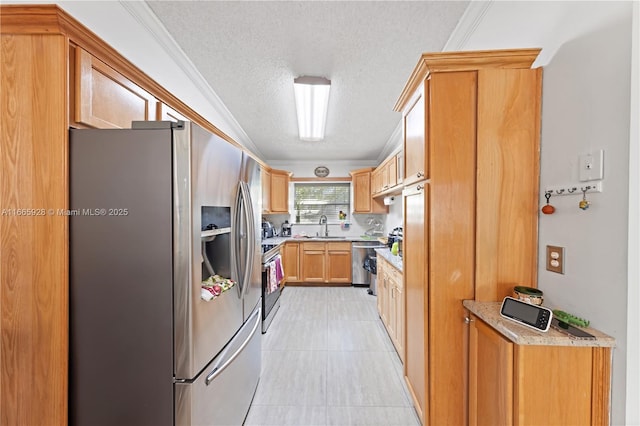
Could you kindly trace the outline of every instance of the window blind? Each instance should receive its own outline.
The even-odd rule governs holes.
[[[296,220],[299,223],[310,223],[315,224],[319,223],[320,216],[325,215],[329,222],[337,223],[339,219],[339,212],[349,213],[350,204],[350,183],[294,183],[294,205]]]

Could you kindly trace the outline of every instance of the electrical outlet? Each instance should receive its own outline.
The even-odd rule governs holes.
[[[548,271],[555,272],[560,274],[564,274],[564,247],[546,245],[546,268]]]

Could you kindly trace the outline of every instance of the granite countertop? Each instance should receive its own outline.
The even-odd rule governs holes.
[[[591,347],[615,347],[615,339],[595,329],[588,327],[582,328],[587,332],[595,336],[596,340],[585,340],[570,337],[552,328],[547,332],[538,331],[518,324],[502,317],[500,314],[501,302],[480,302],[472,300],[463,300],[463,306],[511,341],[517,344],[524,345],[574,346]]]
[[[310,236],[306,237],[274,237],[261,240],[263,245],[268,244],[280,244],[284,243],[288,241],[309,242],[377,242],[377,238],[373,238],[364,236],[351,236],[335,235],[337,236],[321,237]]]
[[[382,257],[386,260],[393,266],[401,272],[403,272],[403,261],[402,257],[392,254],[389,248],[376,248],[375,251],[378,255]]]

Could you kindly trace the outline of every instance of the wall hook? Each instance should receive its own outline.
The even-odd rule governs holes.
[[[545,191],[545,196],[547,204],[543,206],[541,210],[543,214],[552,214],[555,212],[555,208],[549,202],[552,195],[552,191]]]
[[[586,198],[586,193],[591,187],[592,186],[588,186],[586,187],[582,187],[581,189],[583,193],[583,198],[579,203],[579,208],[583,210],[587,210],[589,208],[590,204],[590,203]]]
[[[577,189],[577,187],[571,187],[573,188],[568,188],[567,190],[570,194],[574,193]]]
[[[562,189],[556,190],[556,194],[561,195],[563,192],[564,194],[565,189],[564,188]]]

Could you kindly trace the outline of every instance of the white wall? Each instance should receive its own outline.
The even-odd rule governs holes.
[[[627,413],[637,412],[637,408],[626,407],[627,401],[640,401],[636,386],[635,394],[627,395],[627,371],[638,371],[637,342],[635,350],[627,347],[627,299],[628,295],[629,175],[630,119],[632,2],[493,2],[484,4],[480,13],[480,5],[474,5],[476,14],[465,17],[475,23],[473,30],[452,40],[447,50],[464,50],[527,47],[539,47],[543,49],[535,65],[544,67],[542,110],[541,161],[541,190],[550,185],[578,184],[577,156],[600,148],[605,150],[605,165],[604,192],[589,197],[593,204],[586,212],[577,208],[580,196],[552,197],[551,202],[557,209],[554,215],[541,215],[539,225],[539,286],[545,293],[545,303],[591,319],[593,326],[615,337],[617,344],[614,354],[612,390],[612,423],[616,425],[628,424]],[[565,274],[559,275],[546,271],[543,257],[547,243],[566,247]],[[639,302],[629,300],[629,310],[637,312]],[[633,78],[637,82],[638,72],[636,67]],[[627,361],[634,364],[628,369]]]
[[[367,167],[375,167],[377,162],[365,161],[334,161],[330,162],[324,161],[320,162],[304,161],[290,162],[292,161],[270,161],[269,164],[272,168],[286,170],[292,172],[294,177],[302,178],[311,177],[315,177],[314,170],[317,166],[326,166],[330,171],[328,178],[337,178],[350,177],[349,171]],[[381,221],[385,225],[384,232],[388,232],[386,225],[386,215],[353,215],[350,211],[347,220],[350,224],[349,229],[342,229],[338,224],[330,224],[329,229],[330,235],[347,236],[359,236],[364,234],[371,226],[367,224],[367,219],[371,218],[375,218]],[[314,235],[321,230],[318,225],[304,224],[293,225],[293,230],[294,234],[304,232],[308,235]],[[267,219],[277,225],[282,223],[286,219],[293,223],[293,216],[281,215],[267,215]],[[293,213],[293,197],[289,196],[290,210]],[[293,194],[293,183],[290,183],[290,194]]]

